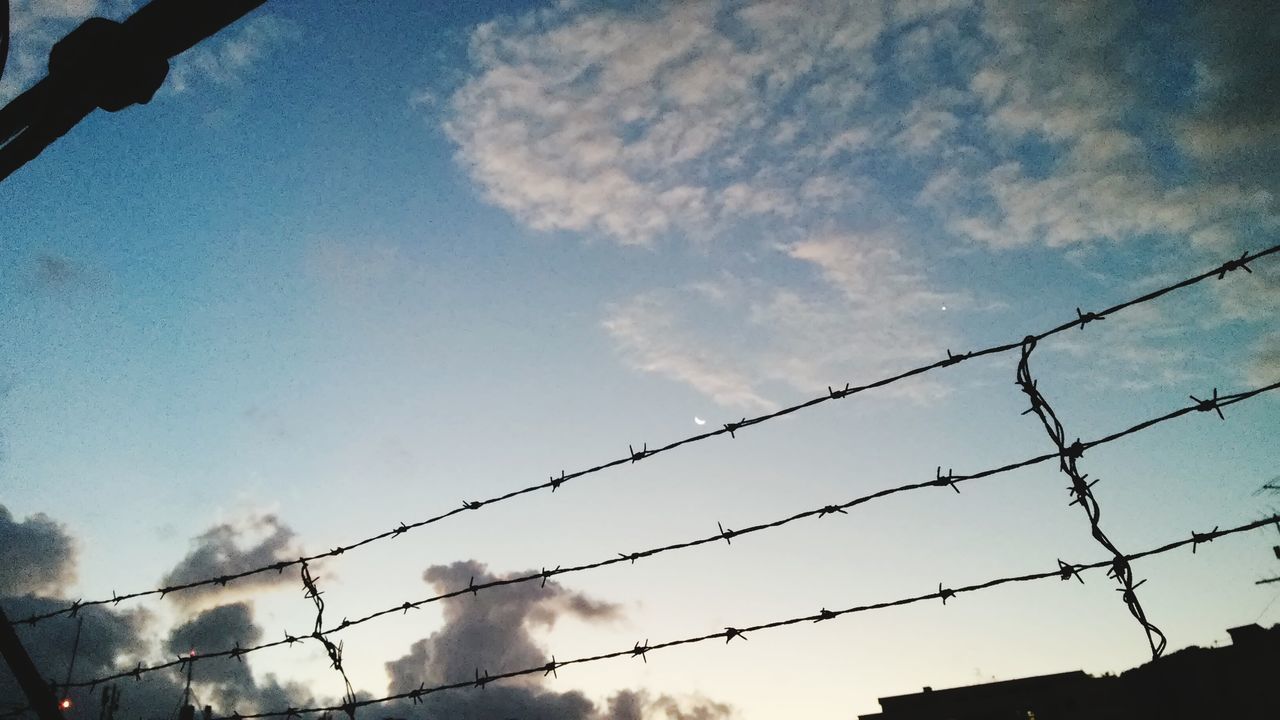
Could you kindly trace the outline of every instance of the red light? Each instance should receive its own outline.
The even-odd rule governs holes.
[[[68,698],[64,698],[59,704],[59,707],[63,710],[70,709],[72,705],[72,701]]]

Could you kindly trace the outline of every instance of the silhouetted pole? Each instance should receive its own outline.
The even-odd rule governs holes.
[[[1260,585],[1278,582],[1280,582],[1280,577],[1275,577],[1256,581],[1255,585]]]
[[[58,709],[52,691],[36,669],[34,665],[4,612],[0,607],[0,651],[26,697],[30,706],[36,713],[40,720],[64,720]]]
[[[153,0],[121,23],[97,17],[88,19],[55,44],[49,55],[49,74],[0,110],[0,181],[31,160],[97,108],[112,112],[149,101],[168,75],[168,60],[221,30],[263,4],[267,0]]]

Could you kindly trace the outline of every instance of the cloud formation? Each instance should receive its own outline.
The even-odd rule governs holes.
[[[196,666],[193,680],[197,682],[204,702],[218,708],[221,713],[247,712],[280,708],[311,702],[314,698],[300,685],[281,686],[271,675],[261,682],[255,679],[249,665],[243,662],[214,660]],[[165,642],[170,656],[184,655],[194,651],[198,655],[202,650],[221,651],[237,643],[244,648],[261,642],[263,632],[253,621],[251,604],[240,602],[211,608],[173,629]]]
[[[444,625],[412,645],[408,654],[386,664],[392,691],[471,678],[476,668],[500,671],[547,663],[546,653],[533,639],[532,630],[551,627],[564,617],[604,623],[619,618],[619,607],[548,582],[545,588],[525,583],[475,597],[443,601]],[[255,623],[252,602],[240,601],[211,606],[167,629],[146,610],[122,610],[109,606],[90,606],[77,613],[80,635],[72,680],[104,676],[142,664],[262,642],[263,630]],[[423,705],[398,704],[377,710],[400,717],[480,719],[516,717],[532,720],[716,720],[732,717],[729,706],[697,698],[676,698],[640,690],[622,690],[600,707],[580,692],[557,692],[543,687],[541,677],[493,684],[482,693],[445,693],[429,696]],[[66,608],[69,599],[60,596],[73,572],[73,540],[61,526],[41,514],[19,523],[0,505],[0,603],[12,619]],[[200,703],[212,705],[218,714],[244,713],[340,702],[338,698],[316,694],[308,687],[253,673],[254,654],[235,660],[221,658],[193,664],[193,688]],[[240,533],[230,525],[218,525],[196,538],[197,549],[169,574],[178,576],[242,559],[280,545],[276,537],[290,535],[275,517],[258,520],[258,530],[268,529],[268,539],[245,551],[233,543]],[[118,717],[170,717],[184,695],[181,671],[149,673],[140,680],[113,684],[120,693]],[[18,630],[37,668],[59,682],[69,665],[77,621],[62,617]],[[484,583],[496,577],[475,560],[428,567],[423,579],[438,588],[456,588],[472,579]],[[26,705],[24,696],[10,674],[0,672],[0,710]],[[87,714],[95,713],[99,692],[77,689],[58,692]],[[56,586],[32,580],[36,575],[63,578]]]
[[[184,93],[203,84],[226,87],[241,85],[251,69],[299,38],[302,33],[294,23],[275,15],[254,13],[230,28],[198,45],[174,59],[165,86],[174,93]]]
[[[17,629],[36,667],[55,682],[62,682],[71,667],[74,647],[74,680],[110,675],[139,663],[155,663],[158,636],[164,632],[155,615],[142,609],[123,610],[108,606],[93,606],[80,609],[75,619],[60,617]],[[74,575],[74,540],[61,525],[39,513],[18,524],[6,508],[0,508],[0,603],[11,620],[66,608],[71,599],[64,596]],[[307,701],[311,695],[301,686],[283,687],[269,676],[263,681],[255,680],[248,658],[235,663],[217,659],[200,665],[195,679],[197,692],[204,701],[226,711],[285,707],[289,701]],[[251,608],[246,602],[212,608],[173,629],[162,643],[164,659],[195,650],[224,650],[238,640],[243,646],[260,640],[263,632],[253,623]],[[150,673],[140,682],[115,683],[120,692],[118,717],[169,717],[182,697],[182,686],[175,673]],[[26,705],[25,697],[11,674],[0,672],[0,709]],[[97,713],[98,691],[81,688],[57,691],[59,696],[68,698],[87,715]]]
[[[446,99],[446,128],[462,165],[488,200],[536,230],[557,230],[679,252],[685,243],[724,260],[725,274],[681,287],[655,289],[612,304],[603,324],[630,365],[689,385],[728,407],[767,409],[776,405],[772,384],[812,390],[843,376],[940,349],[942,342],[914,300],[958,294],[924,273],[845,275],[863,257],[905,259],[1032,248],[1074,252],[1098,245],[1203,257],[1239,251],[1246,238],[1280,229],[1274,157],[1278,146],[1271,54],[1277,10],[1260,4],[1230,4],[1154,16],[1132,1],[1034,5],[1003,0],[882,3],[877,0],[803,3],[706,0],[627,8],[571,3],[483,24],[471,36],[472,75]],[[815,268],[824,286],[807,279]],[[834,342],[816,339],[834,330]]]
[[[509,587],[493,594],[488,602],[464,602],[467,598],[444,601],[445,627],[414,644],[409,655],[387,664],[393,687],[416,687],[419,683],[436,684],[454,682],[472,677],[476,669],[516,668],[544,664],[549,660],[535,644],[529,632],[534,626],[551,627],[563,616],[573,616],[588,620],[607,620],[618,616],[618,607],[567,590],[552,581],[544,588],[528,583]],[[473,577],[476,582],[488,582],[497,578],[477,561],[461,561],[446,565],[431,566],[424,574],[424,580],[437,589],[450,589],[467,585]]]
[[[817,154],[829,162],[863,145],[868,131],[846,114],[864,91],[873,41],[881,25],[877,3],[747,4],[732,12],[717,2],[662,3],[637,12],[550,10],[483,25],[471,36],[476,75],[453,95],[447,131],[459,146],[459,157],[490,200],[536,228],[599,232],[627,244],[643,244],[670,233],[705,235],[721,224],[762,215],[785,217],[838,200],[855,190],[843,176],[812,171],[814,158],[798,159],[787,168],[751,150],[752,142],[790,154],[819,121],[840,119]],[[794,103],[784,108],[777,100],[794,95]]]
[[[646,243],[663,234],[706,235],[726,221],[764,215],[801,220],[828,202],[858,205],[858,177],[882,184],[905,168],[960,172],[967,186],[949,202],[928,203],[956,236],[999,248],[1041,241],[1052,246],[1157,233],[1222,237],[1225,221],[1239,214],[1273,214],[1275,197],[1260,187],[1203,179],[1171,185],[1157,173],[1158,129],[1181,124],[1180,149],[1202,160],[1274,146],[1275,113],[1268,112],[1269,53],[1261,52],[1275,9],[1218,10],[1177,49],[1139,31],[1154,22],[1132,3],[1087,2],[1026,7],[1024,3],[921,3],[883,18],[879,1],[793,4],[706,2],[657,4],[636,12],[567,6],[483,25],[471,36],[475,75],[453,95],[447,130],[459,147],[459,158],[492,202],[537,228],[601,233],[624,243]],[[1164,70],[1184,50],[1200,51],[1199,111],[1151,117],[1154,91],[1142,74]],[[1028,166],[1025,142],[1038,142],[1054,163],[1047,169]],[[874,157],[880,168],[859,162]],[[894,52],[876,56],[883,44]]]
[[[609,309],[604,325],[626,362],[634,368],[684,382],[725,406],[750,411],[772,411],[778,392],[811,394],[838,380],[871,377],[942,355],[952,337],[942,318],[946,314],[976,307],[969,294],[939,290],[884,238],[842,234],[826,234],[774,249],[779,261],[795,261],[812,276],[810,282],[785,284],[730,275],[677,288],[651,291]],[[946,389],[928,379],[896,386],[889,391],[920,400],[938,396]]]
[[[61,525],[42,513],[37,513],[18,523],[6,506],[0,505],[0,596],[48,595],[61,593],[75,579],[75,547],[72,539]]]
[[[172,586],[241,572],[298,556],[294,532],[273,514],[248,518],[240,523],[223,523],[212,527],[192,540],[192,549],[162,579],[163,586]],[[168,595],[176,602],[187,607],[204,604],[215,598],[292,583],[294,577],[268,572],[242,578],[225,587],[217,585],[205,586]]]
[[[473,679],[476,671],[500,671],[546,664],[551,658],[534,640],[530,631],[538,627],[549,628],[564,616],[599,622],[618,618],[619,607],[569,590],[552,581],[544,588],[531,584],[508,586],[478,602],[466,597],[444,600],[444,626],[429,636],[414,643],[407,655],[386,664],[392,691],[402,691],[420,686]],[[696,698],[677,698],[623,689],[600,707],[577,691],[557,692],[543,687],[542,677],[530,676],[522,680],[506,681],[486,687],[483,692],[428,694],[421,705],[398,705],[396,713],[407,717],[480,719],[516,717],[526,720],[715,720],[732,717],[729,706]],[[475,560],[429,567],[423,578],[440,591],[466,585],[473,577],[477,584],[498,578]]]

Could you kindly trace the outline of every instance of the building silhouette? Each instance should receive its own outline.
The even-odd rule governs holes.
[[[1129,720],[1136,718],[1167,720],[1205,720],[1217,718],[1280,718],[1280,624],[1265,629],[1255,624],[1229,629],[1231,645],[1217,648],[1189,647],[1115,676],[1096,677],[1077,671],[938,690],[927,687],[920,693],[879,698],[881,713],[859,716],[861,720]]]

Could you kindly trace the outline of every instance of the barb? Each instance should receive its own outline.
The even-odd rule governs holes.
[[[592,562],[571,566],[542,567],[539,572],[478,583],[471,577],[467,585],[415,601],[405,601],[342,623],[319,633],[324,637],[385,616],[405,613],[435,602],[512,585],[536,582],[543,588],[548,580],[558,576],[586,572],[599,568],[715,543],[723,540],[731,545],[731,539],[775,529],[803,520],[846,514],[846,510],[894,495],[937,487],[947,487],[958,491],[958,483],[995,476],[1059,458],[1061,453],[1053,452],[969,474],[941,473],[940,467],[935,478],[886,488],[859,496],[837,505],[828,504],[737,530],[726,528],[718,521],[716,534],[631,553],[620,553]],[[67,687],[92,686],[141,673],[154,672],[186,662],[202,661],[218,657],[234,657],[275,647],[294,645],[300,638],[286,634],[283,639],[263,643],[254,647],[216,651],[201,650],[194,658],[171,661],[99,678],[71,683]],[[1095,440],[1080,443],[1080,447],[1086,450],[1119,440],[1135,433],[1198,411],[1198,406],[1188,405]],[[1271,385],[1219,397],[1219,403],[1225,407],[1280,388],[1280,381]],[[1197,534],[1195,545],[1212,541],[1211,535]],[[1078,577],[1078,573],[1071,573],[1063,578]]]
[[[424,696],[436,693],[478,687],[497,681],[548,672],[550,666],[557,669],[619,658],[640,658],[646,662],[648,653],[681,646],[716,641],[726,644],[734,638],[746,639],[746,634],[833,619],[839,617],[957,596],[986,590],[1008,584],[1028,582],[1060,577],[1062,571],[1056,567],[1051,570],[1020,575],[1003,577],[961,587],[945,588],[927,594],[836,610],[821,609],[818,613],[747,626],[727,627],[712,633],[652,644],[648,640],[620,650],[558,662],[553,659],[550,663],[499,673],[486,673],[473,679],[434,686],[420,685],[413,689],[378,698],[363,699],[355,703],[356,707],[371,706],[399,700],[411,700],[416,703]],[[247,720],[331,712],[344,709],[342,705],[325,707],[295,708],[251,714],[233,714],[216,720]],[[1280,516],[1272,516],[1232,528],[1204,533],[1213,538],[1251,531],[1280,520]],[[1123,557],[1126,563],[1176,550],[1194,542],[1189,538]],[[1109,568],[1113,566],[1115,557],[1089,564],[1071,566],[1078,572]]]
[[[300,569],[301,578],[305,589],[304,596],[311,600],[316,608],[316,617],[313,631],[310,636],[320,642],[324,647],[334,669],[341,675],[345,686],[343,705],[339,707],[351,720],[355,720],[355,708],[356,696],[342,662],[342,643],[336,645],[328,639],[323,629],[323,617],[325,604],[307,563],[303,562]],[[297,639],[286,636],[286,641],[291,644]],[[347,626],[344,619],[343,627]]]
[[[846,385],[840,390],[829,388],[827,393],[773,412],[727,424],[717,429],[693,435],[650,450],[645,443],[638,452],[630,445],[626,455],[595,466],[550,478],[546,481],[483,500],[469,501],[446,512],[412,523],[400,523],[394,528],[331,550],[293,560],[274,563],[214,578],[201,579],[187,583],[117,595],[111,598],[81,602],[78,607],[102,605],[156,595],[160,596],[214,584],[222,584],[269,571],[281,572],[288,567],[336,556],[376,542],[401,536],[413,530],[440,522],[456,515],[506,501],[542,490],[554,491],[569,481],[617,467],[632,464],[675,449],[722,435],[733,437],[741,430],[796,413],[835,399],[842,399],[870,390],[883,387],[945,367],[956,365],[976,358],[1008,352],[1020,348],[1024,342],[1020,340],[960,354],[949,353],[946,358],[859,386]],[[1213,278],[1220,278],[1252,261],[1280,253],[1280,244],[1228,261],[1202,273],[1094,313],[1080,313],[1061,324],[1030,336],[1037,341],[1082,326],[1084,318],[1109,316],[1128,308],[1150,302],[1170,293]],[[31,625],[55,617],[70,614],[74,608],[64,608],[14,621],[15,625]]]
[[[1058,451],[1060,471],[1070,478],[1072,484],[1068,489],[1073,497],[1072,505],[1079,504],[1087,515],[1093,538],[1114,557],[1110,573],[1119,583],[1123,599],[1130,612],[1144,629],[1154,660],[1162,655],[1167,645],[1167,638],[1157,626],[1149,621],[1136,593],[1136,589],[1146,580],[1135,582],[1130,563],[1100,527],[1101,508],[1091,489],[1099,481],[1087,482],[1087,476],[1079,471],[1077,464],[1086,447],[1079,439],[1068,445],[1063,425],[1038,389],[1029,367],[1030,357],[1036,346],[1036,339],[1028,336],[1023,344],[1015,382],[1030,399],[1030,409],[1023,414],[1032,413],[1038,417]],[[1220,399],[1215,388],[1212,403],[1193,399],[1197,404],[1192,408],[1197,411],[1216,409],[1221,417]],[[1192,535],[1193,552],[1198,544],[1211,541],[1215,536],[1212,532]]]

